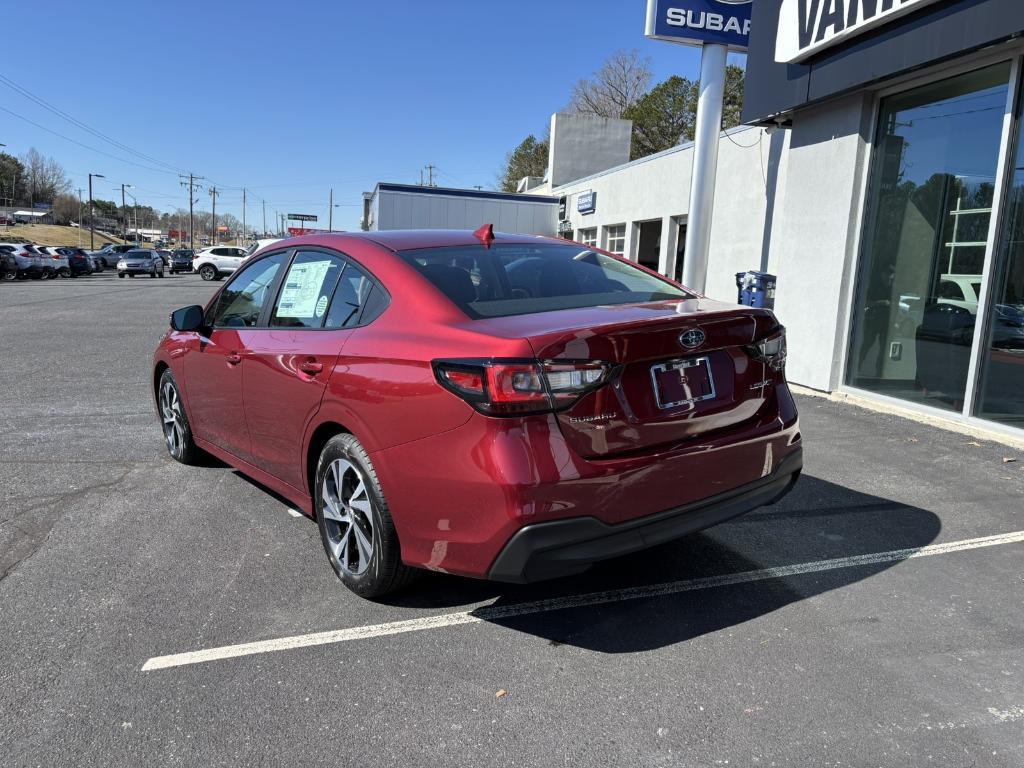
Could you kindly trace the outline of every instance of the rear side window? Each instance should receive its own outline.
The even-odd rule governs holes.
[[[332,296],[345,268],[343,259],[321,252],[309,251],[298,251],[286,276],[269,324],[274,327],[322,328]]]
[[[540,243],[534,244],[494,245],[489,249],[481,245],[411,250],[399,254],[471,318],[498,317],[594,306],[637,303],[688,298],[693,295],[669,282],[629,264],[589,249],[569,244]]]
[[[386,296],[368,275],[349,261],[338,284],[331,302],[325,325],[326,328],[346,328],[367,323],[370,320],[362,316],[364,308],[369,306],[375,288],[385,299],[386,307]],[[378,316],[384,307],[379,307],[377,313]]]

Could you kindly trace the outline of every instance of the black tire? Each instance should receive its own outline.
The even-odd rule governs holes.
[[[402,563],[400,543],[385,499],[373,466],[366,452],[356,438],[349,434],[340,434],[329,440],[322,451],[317,465],[314,501],[316,516],[323,546],[334,572],[346,587],[361,597],[372,599],[394,593],[409,584],[418,574],[417,570]],[[364,563],[358,546],[355,553],[361,572],[353,572],[351,554],[347,567],[343,565],[335,550],[349,534],[343,533],[345,524],[328,518],[324,513],[326,505],[324,496],[325,482],[333,464],[338,460],[348,463],[356,472],[350,476],[365,486],[365,500],[369,502],[370,516],[360,512],[357,520],[355,506],[347,510],[353,521],[347,530],[353,530],[357,524],[364,535],[367,527],[359,522],[369,517],[372,552]],[[336,487],[332,476],[330,485]]]
[[[124,273],[118,273],[118,277],[122,279],[126,276],[125,275]]]
[[[57,275],[62,278],[69,278],[73,276],[69,269],[62,268],[58,271]]]
[[[211,265],[202,265],[199,271],[199,274],[202,280],[207,281],[214,280],[218,278],[217,270]]]
[[[134,279],[135,275],[130,273],[129,272],[128,277]]]
[[[157,391],[158,414],[161,419],[161,426],[164,437],[164,443],[171,458],[183,464],[190,465],[196,464],[203,452],[194,442],[187,416],[181,399],[181,395],[170,369],[165,369],[160,378]],[[166,419],[171,412],[178,421],[170,427],[174,435],[173,441],[169,433]],[[165,394],[168,389],[173,393],[173,398],[168,406],[169,410],[165,409]]]
[[[7,282],[11,282],[17,279],[18,275],[17,271],[4,271],[1,276],[3,281]]]
[[[164,274],[164,269],[161,267],[160,271],[159,269],[158,277],[162,279],[165,275]]]

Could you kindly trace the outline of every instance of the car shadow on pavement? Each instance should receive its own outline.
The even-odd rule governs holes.
[[[900,561],[841,567],[794,576],[768,578],[730,585],[688,589],[668,589],[669,593],[504,618],[495,616],[502,608],[540,600],[565,599],[596,592],[662,585],[758,570],[921,547],[934,541],[942,528],[939,518],[929,511],[859,492],[805,474],[785,500],[717,527],[643,552],[599,563],[582,575],[530,585],[509,585],[463,579],[441,574],[427,574],[407,592],[387,602],[396,606],[427,608],[466,606],[497,598],[490,606],[474,611],[487,621],[563,644],[609,653],[633,652],[663,647],[746,622],[802,600],[857,583],[897,565]]]

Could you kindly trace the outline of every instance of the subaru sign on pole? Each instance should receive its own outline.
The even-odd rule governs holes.
[[[700,46],[702,50],[700,85],[694,133],[694,150],[682,278],[683,284],[700,293],[705,290],[720,135],[722,120],[727,55],[730,51],[746,52],[749,38],[752,0],[648,0],[645,34],[650,38],[688,45]]]
[[[646,34],[649,38],[697,46],[708,44],[722,44],[736,52],[745,52],[748,46],[752,1],[748,0],[649,0]]]

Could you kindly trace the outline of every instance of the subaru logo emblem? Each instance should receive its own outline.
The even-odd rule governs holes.
[[[685,348],[690,349],[694,349],[702,345],[706,339],[706,335],[702,330],[696,329],[690,329],[683,332],[679,335],[679,343]]]

